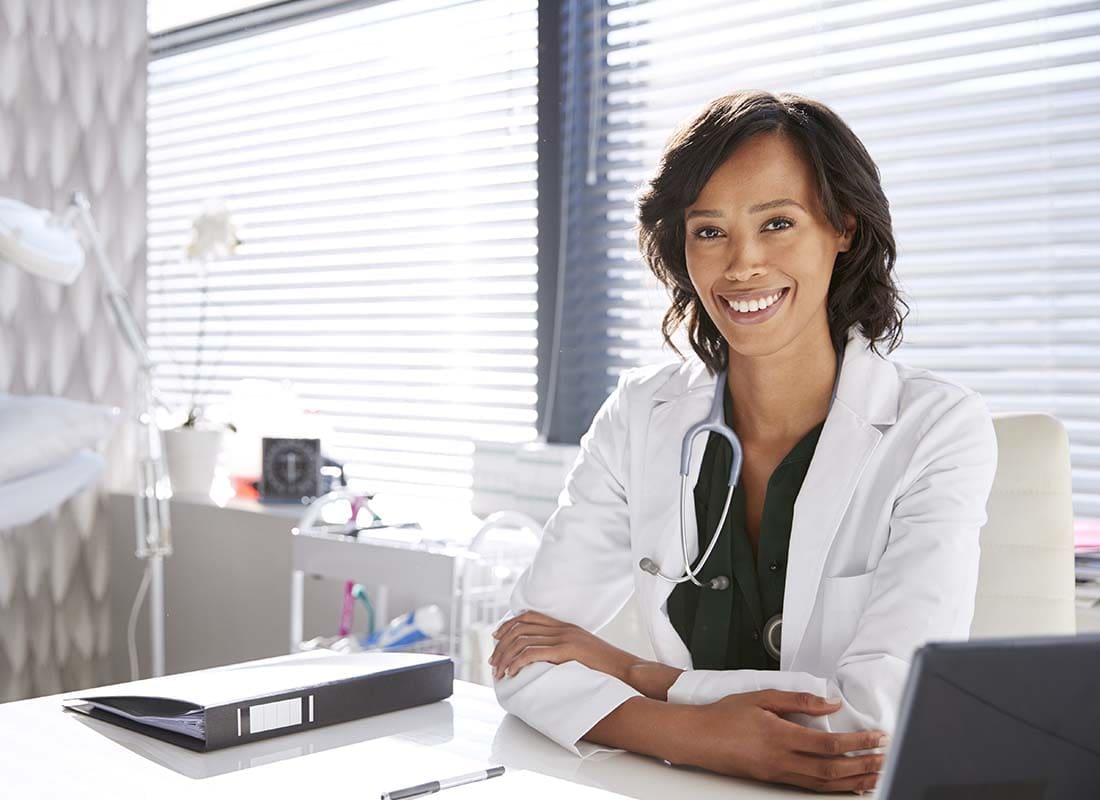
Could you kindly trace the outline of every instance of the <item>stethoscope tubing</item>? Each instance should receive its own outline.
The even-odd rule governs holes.
[[[698,577],[715,547],[726,521],[733,493],[740,476],[743,460],[743,448],[735,432],[724,421],[724,403],[728,373],[727,366],[717,376],[715,391],[708,417],[691,426],[685,435],[681,445],[679,511],[680,534],[684,571],[678,578],[665,575],[651,558],[642,558],[638,565],[642,570],[667,582],[678,584],[688,581],[701,588],[726,589],[730,582],[728,577],[721,576],[705,583],[700,581]],[[689,558],[684,503],[692,449],[695,437],[704,432],[719,434],[730,443],[732,454],[727,496],[720,520],[697,566],[693,569]],[[843,346],[837,356],[837,366],[829,409],[831,411],[838,390],[844,351]]]
[[[712,536],[709,544],[700,561],[700,565],[697,570],[692,571],[688,550],[687,539],[686,535],[681,535],[682,554],[685,566],[685,575],[671,581],[678,584],[690,579],[692,583],[701,588],[710,585],[700,582],[698,576],[718,541],[720,537],[716,535]],[[684,499],[687,480],[687,475],[681,475],[680,484],[680,526],[682,532],[686,530]],[[729,484],[722,515],[716,527],[719,532],[723,529],[730,506],[734,489],[734,484]],[[662,574],[662,578],[669,579]]]

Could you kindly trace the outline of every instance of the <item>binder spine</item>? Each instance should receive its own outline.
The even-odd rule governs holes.
[[[378,673],[240,703],[206,709],[206,751],[377,715],[447,699],[453,692],[454,664],[450,659]]]

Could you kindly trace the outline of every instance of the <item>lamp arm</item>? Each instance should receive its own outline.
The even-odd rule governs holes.
[[[127,344],[137,357],[144,372],[151,373],[154,367],[147,342],[135,315],[129,298],[109,260],[101,237],[90,211],[90,205],[85,195],[81,192],[73,192],[68,218],[74,217],[93,250],[98,268],[106,282],[106,298],[118,325]]]
[[[168,500],[170,493],[161,432],[156,423],[154,412],[156,394],[152,380],[154,367],[147,341],[136,318],[131,302],[109,260],[101,237],[90,211],[90,204],[83,193],[75,191],[63,219],[82,233],[91,247],[106,287],[105,295],[123,337],[139,361],[137,468],[137,489],[135,493],[135,513],[136,557],[148,560],[151,577],[149,608],[151,652],[151,672],[155,676],[164,675],[164,630],[163,559],[172,554],[170,510]]]

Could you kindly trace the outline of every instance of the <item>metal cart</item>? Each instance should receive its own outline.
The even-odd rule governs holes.
[[[316,500],[291,533],[290,653],[303,649],[303,618],[304,584],[306,576],[344,581],[351,580],[369,587],[377,621],[384,626],[389,619],[390,587],[396,579],[405,583],[415,575],[417,605],[438,604],[449,624],[442,635],[422,641],[405,649],[451,656],[456,666],[456,678],[484,683],[491,681],[485,662],[491,650],[490,630],[507,614],[512,587],[533,556],[543,530],[527,516],[514,512],[501,512],[488,516],[468,546],[426,541],[404,542],[381,538],[368,528],[347,534],[348,524],[333,525],[321,522],[321,510],[331,502],[351,501],[357,496],[347,490],[338,490]]]

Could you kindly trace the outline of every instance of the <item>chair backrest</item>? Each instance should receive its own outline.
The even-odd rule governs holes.
[[[980,535],[981,555],[975,612],[971,627],[971,637],[1076,633],[1073,521],[1069,439],[1062,422],[1045,413],[1001,413],[993,415],[999,453],[997,471],[987,507],[988,520]]]

